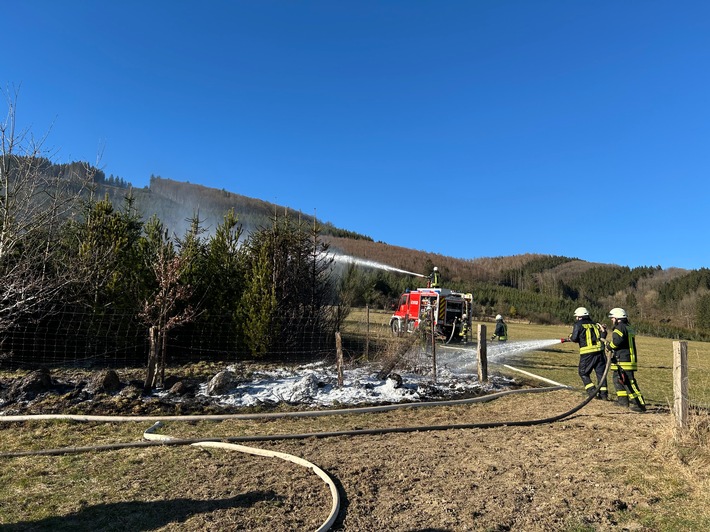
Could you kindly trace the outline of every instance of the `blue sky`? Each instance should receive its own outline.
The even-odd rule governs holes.
[[[104,171],[142,188],[152,175],[214,187],[284,205],[386,243],[465,259],[539,253],[631,266],[710,267],[707,211],[710,203],[710,2],[657,0],[317,1],[155,1],[1,0],[3,18],[2,89],[18,93],[17,121],[38,136],[50,133],[45,144],[55,162],[96,161]]]

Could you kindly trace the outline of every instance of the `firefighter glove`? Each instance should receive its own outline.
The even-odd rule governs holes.
[[[600,338],[604,339],[607,335],[607,329],[606,325],[599,323],[595,324],[598,326],[600,333]]]

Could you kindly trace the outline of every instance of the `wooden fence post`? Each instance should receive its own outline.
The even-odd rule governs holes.
[[[687,345],[687,341],[673,341],[673,387],[674,399],[673,412],[676,425],[678,429],[684,430],[688,428],[689,405],[688,392],[688,374]]]
[[[342,342],[341,335],[338,330],[335,334],[336,343],[337,361],[338,387],[342,387],[344,382],[343,371],[343,359]]]
[[[477,330],[477,336],[478,340],[477,347],[477,356],[478,378],[480,383],[488,382],[487,363],[487,339],[486,324],[479,324]]]
[[[370,309],[368,304],[366,307],[366,331],[365,356],[365,360],[369,361],[369,355],[370,333]]]
[[[155,382],[158,360],[158,355],[157,326],[151,326],[149,330],[149,354],[146,377],[144,384],[144,393],[150,393]]]

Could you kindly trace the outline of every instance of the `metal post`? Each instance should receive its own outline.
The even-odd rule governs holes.
[[[434,313],[434,309],[433,305],[430,309],[431,317],[430,315],[431,332],[432,354],[432,360],[433,382],[436,383],[437,381],[437,375],[436,352],[436,339],[435,334]]]

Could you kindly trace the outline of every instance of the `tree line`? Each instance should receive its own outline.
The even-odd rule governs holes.
[[[31,362],[36,347],[31,330],[55,330],[54,343],[84,358],[96,355],[96,338],[111,338],[112,347],[102,346],[103,353],[131,350],[138,361],[145,358],[148,331],[154,331],[159,359],[164,369],[169,349],[187,353],[196,346],[180,344],[188,338],[202,338],[199,353],[226,353],[252,357],[316,354],[330,348],[345,312],[338,304],[338,284],[333,275],[327,244],[321,238],[319,224],[273,214],[268,224],[245,233],[235,210],[224,211],[221,222],[207,234],[198,213],[193,213],[181,235],[173,235],[156,215],[146,218],[137,210],[135,197],[129,188],[119,206],[108,195],[98,196],[99,184],[104,181],[90,165],[51,166],[42,155],[42,146],[34,144],[29,136],[15,136],[13,108],[0,129],[2,145],[0,160],[0,363]],[[106,330],[125,322],[121,334]],[[134,345],[136,336],[147,339],[140,345]]]
[[[227,351],[234,347],[259,357],[278,344],[294,351],[307,348],[294,340],[295,331],[306,329],[327,335],[338,327],[349,305],[367,305],[390,309],[402,291],[422,285],[422,278],[378,270],[346,267],[336,271],[324,252],[329,249],[427,275],[437,265],[446,287],[473,294],[475,314],[485,318],[498,313],[542,323],[569,323],[576,306],[586,306],[601,320],[610,307],[626,307],[640,332],[677,338],[702,339],[710,338],[710,270],[691,271],[653,266],[635,268],[586,262],[577,258],[532,254],[464,259],[393,246],[267,202],[222,190],[151,176],[149,187],[134,189],[124,178],[108,176],[88,163],[53,164],[29,133],[14,131],[14,105],[11,99],[7,117],[0,125],[2,145],[0,176],[0,333],[57,318],[62,308],[89,309],[98,316],[126,311],[142,328],[150,324],[166,331],[209,330],[218,321],[221,334],[205,334],[215,342],[207,348]],[[22,348],[2,340],[0,356]],[[190,335],[176,334],[172,341],[178,344]]]
[[[710,276],[706,269],[691,271],[674,268],[664,270],[659,266],[645,266],[632,268],[610,264],[591,263],[572,257],[529,254],[505,257],[490,257],[463,259],[376,242],[371,237],[336,228],[329,223],[319,223],[322,239],[338,252],[379,262],[409,271],[428,274],[435,265],[439,268],[448,288],[473,293],[476,313],[484,318],[499,313],[543,323],[569,323],[574,309],[578,306],[587,306],[601,321],[611,307],[622,306],[628,310],[638,328],[649,334],[690,339],[710,338]],[[279,209],[290,216],[289,210],[263,201],[205,187],[154,177],[151,181],[151,194],[183,202],[188,198],[205,205],[218,194],[239,202],[240,219],[249,225],[263,222],[267,210],[273,213]],[[389,310],[402,292],[422,284],[422,279],[391,272],[365,270],[355,273],[350,287],[357,293],[349,296],[354,305],[370,305]],[[299,214],[294,219],[312,223],[317,219]],[[165,213],[167,218],[175,218],[174,214]],[[170,212],[180,212],[174,207]]]
[[[693,340],[710,340],[710,269],[690,270],[674,268],[664,270],[659,266],[630,267],[609,264],[589,263],[577,258],[533,254],[475,259],[460,259],[373,242],[326,237],[332,248],[346,255],[351,255],[415,272],[428,273],[434,264],[440,269],[444,287],[473,294],[474,315],[484,319],[500,314],[537,323],[558,324],[572,323],[573,310],[579,306],[586,306],[598,321],[605,320],[609,309],[620,306],[626,309],[639,332],[657,336]],[[369,304],[390,309],[399,292],[422,285],[421,279],[371,270],[361,274],[360,286],[364,287],[354,304]]]

